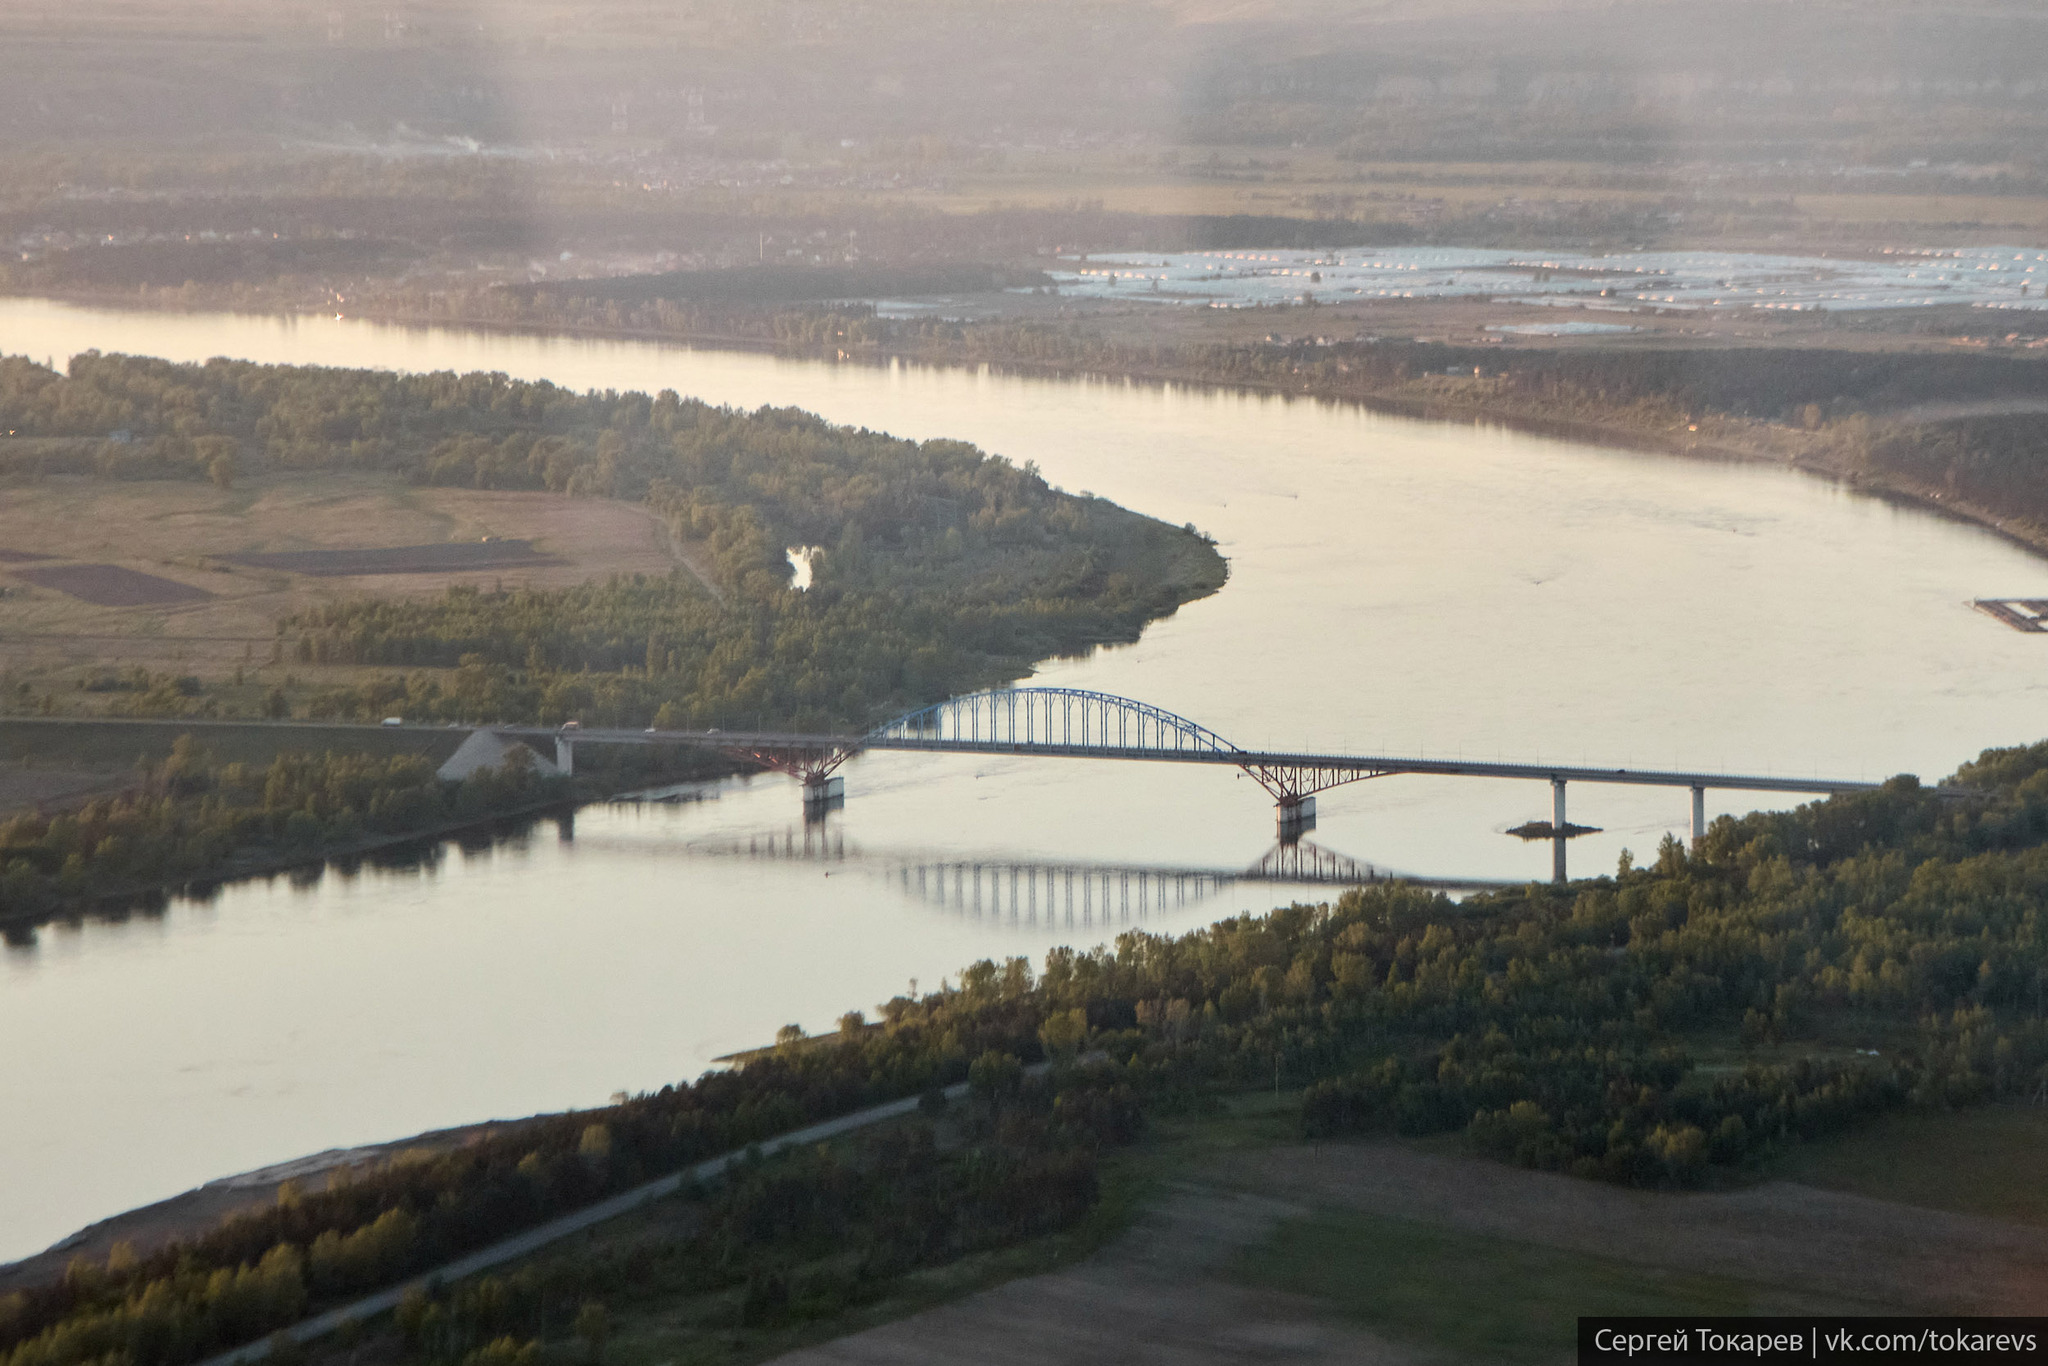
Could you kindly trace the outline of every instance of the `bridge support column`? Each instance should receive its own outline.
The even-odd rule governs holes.
[[[803,785],[803,805],[806,823],[821,822],[828,812],[844,808],[844,778],[837,775],[806,778]]]
[[[573,776],[573,741],[558,734],[555,739],[555,765],[563,776]]]
[[[1552,778],[1553,792],[1553,881],[1559,883],[1567,881],[1567,865],[1566,846],[1568,825],[1566,799],[1566,781],[1560,778]]]
[[[1705,786],[1696,785],[1691,788],[1691,845],[1696,850],[1702,841],[1706,832],[1705,795]]]
[[[1314,794],[1296,798],[1283,798],[1276,808],[1278,839],[1284,843],[1292,843],[1299,840],[1306,833],[1316,828],[1316,799]]]

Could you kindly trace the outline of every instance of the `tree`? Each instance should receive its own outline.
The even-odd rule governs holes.
[[[604,1303],[593,1299],[584,1301],[574,1318],[574,1332],[585,1344],[591,1363],[601,1362],[611,1331],[611,1321]]]
[[[1089,1033],[1086,1009],[1075,1008],[1050,1015],[1038,1031],[1038,1036],[1048,1055],[1060,1060],[1072,1060],[1086,1041]]]

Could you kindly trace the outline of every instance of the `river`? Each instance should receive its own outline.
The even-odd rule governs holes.
[[[1151,627],[1137,644],[1044,665],[1036,681],[1126,694],[1183,713],[1242,745],[1876,778],[1907,770],[1938,778],[1984,747],[2040,738],[2047,646],[1970,610],[1972,596],[2048,595],[2042,562],[1989,533],[1773,468],[1632,454],[1481,425],[1422,422],[1306,399],[916,367],[837,364],[646,343],[483,334],[349,321],[113,311],[0,301],[0,351],[62,359],[81,350],[411,369],[490,369],[579,388],[674,389],[718,403],[793,405],[906,437],[956,437],[1042,468],[1049,480],[1213,533],[1233,566],[1228,588]],[[816,1031],[917,981],[928,989],[972,959],[1104,942],[1126,927],[1173,931],[1329,889],[1142,876],[1115,869],[1243,869],[1272,847],[1272,807],[1253,783],[1198,767],[902,755],[866,756],[846,769],[847,803],[813,839],[845,859],[787,858],[804,840],[794,785],[774,777],[716,785],[685,804],[596,807],[500,843],[449,847],[426,868],[250,883],[125,922],[49,928],[0,957],[0,1161],[0,1259],[36,1251],[84,1223],[222,1175],[317,1151],[491,1117],[602,1103],[612,1091],[658,1088],[795,1021]],[[1411,874],[1507,879],[1547,876],[1550,849],[1499,832],[1550,811],[1544,784],[1394,776],[1324,794],[1315,843]],[[1574,871],[1597,872],[1687,826],[1685,791],[1573,786],[1571,818],[1603,829],[1571,845]],[[1715,812],[1785,800],[1710,791]]]

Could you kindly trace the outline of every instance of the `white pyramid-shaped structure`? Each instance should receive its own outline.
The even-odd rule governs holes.
[[[530,760],[537,772],[547,775],[558,775],[560,771],[553,761],[543,757],[520,741],[508,738],[489,730],[478,730],[471,733],[458,749],[437,770],[438,776],[447,780],[461,780],[481,770],[499,768],[517,752]]]

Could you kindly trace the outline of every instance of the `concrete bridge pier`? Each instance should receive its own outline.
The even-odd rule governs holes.
[[[823,821],[827,814],[844,807],[844,778],[837,775],[807,777],[803,784],[803,807],[806,824],[813,824]]]
[[[1567,830],[1566,781],[1561,778],[1552,777],[1553,793],[1553,882],[1560,883],[1567,882]]]
[[[1283,798],[1276,807],[1277,836],[1282,843],[1291,844],[1316,827],[1316,799],[1314,795],[1292,798]]]
[[[1704,785],[1693,785],[1691,789],[1691,845],[1696,851],[1702,841],[1706,832],[1705,789]]]
[[[555,758],[556,766],[562,776],[573,776],[573,743],[568,737],[558,734],[555,738]]]

